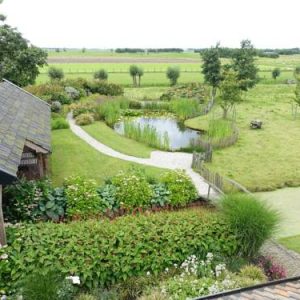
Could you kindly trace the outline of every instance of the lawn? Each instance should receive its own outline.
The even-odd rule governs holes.
[[[294,251],[300,253],[300,235],[295,235],[297,236],[293,236],[280,239],[279,242],[281,244],[289,249]]]
[[[277,85],[259,85],[248,92],[245,96],[245,101],[237,106],[237,125],[240,131],[240,136],[238,141],[235,145],[225,149],[214,151],[213,156],[213,162],[206,165],[211,169],[218,172],[223,175],[234,179],[242,184],[252,191],[265,191],[288,186],[300,186],[300,158],[299,154],[300,144],[300,118],[293,120],[291,113],[291,103],[295,86],[285,85]],[[217,107],[210,115],[193,119],[185,123],[195,128],[203,128],[208,118],[214,114],[218,117],[221,113]],[[248,125],[252,119],[259,119],[263,121],[263,130],[251,130]]]
[[[139,167],[145,170],[147,175],[157,178],[163,170],[158,168],[146,166],[142,166],[107,156],[97,151],[74,135],[68,128],[63,130],[57,130],[52,132],[52,144],[51,167],[51,177],[55,185],[61,185],[66,177],[78,175],[85,176],[83,177],[94,179],[101,185],[107,178],[116,174],[121,170],[125,171],[129,168],[133,166]]]
[[[108,126],[103,122],[95,122],[95,123],[87,126],[81,127],[88,133],[97,140],[113,149],[122,153],[138,157],[146,158],[150,157],[151,151],[155,150],[149,147],[144,144],[140,143],[122,136],[116,133],[113,129]]]

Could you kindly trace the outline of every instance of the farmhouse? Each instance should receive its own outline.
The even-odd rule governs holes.
[[[1,199],[2,189],[2,185],[10,184],[18,178],[24,176],[29,179],[35,179],[40,178],[46,175],[48,171],[48,158],[50,153],[51,137],[50,124],[51,110],[49,105],[45,102],[6,80],[0,81],[0,211],[2,208],[2,203]],[[1,210],[0,218],[0,225],[3,218]],[[1,227],[0,229],[0,243],[1,241]]]

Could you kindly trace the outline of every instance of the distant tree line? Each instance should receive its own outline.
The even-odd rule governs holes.
[[[171,52],[178,53],[182,53],[184,50],[180,48],[152,48],[148,49],[140,48],[118,48],[114,50],[116,51],[114,52],[119,53],[155,53],[159,53],[166,52],[170,53]]]

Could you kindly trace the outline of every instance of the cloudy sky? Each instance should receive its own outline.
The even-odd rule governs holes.
[[[238,47],[241,39],[250,38],[257,48],[300,47],[299,18],[300,0],[154,0],[5,0],[0,9],[7,17],[7,23],[18,28],[33,44],[42,47],[76,47],[99,48],[134,47],[167,47],[198,48],[212,46],[219,40],[223,46]]]

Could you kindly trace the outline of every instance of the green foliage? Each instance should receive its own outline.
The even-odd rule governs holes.
[[[72,219],[81,218],[85,218],[92,217],[100,213],[101,209],[101,202],[97,190],[96,182],[92,180],[86,180],[81,177],[77,176],[75,177],[71,177],[65,180],[65,193],[67,201],[67,208],[66,213],[68,217]]]
[[[50,67],[48,71],[48,75],[50,79],[50,80],[55,81],[55,80],[59,81],[63,79],[64,78],[64,74],[63,70],[55,67]]]
[[[62,106],[60,102],[58,101],[53,101],[51,104],[51,112],[59,113],[61,110]]]
[[[4,214],[10,222],[18,222],[23,221],[32,222],[44,219],[56,220],[64,215],[65,200],[63,193],[60,189],[53,189],[50,180],[46,179],[46,180],[29,181],[23,178],[11,185],[7,186],[4,190],[4,198],[8,200],[9,205],[4,207]]]
[[[142,107],[142,103],[139,101],[134,101],[132,99],[129,103],[129,108],[132,109],[141,109]]]
[[[151,204],[158,207],[163,207],[169,204],[170,202],[170,192],[163,183],[157,183],[152,185],[153,193],[152,199],[151,200]]]
[[[244,277],[247,277],[253,280],[257,280],[261,282],[266,282],[267,280],[267,278],[265,274],[264,273],[263,269],[257,266],[253,265],[247,265],[243,267],[242,267],[240,271],[240,275]]]
[[[102,69],[100,69],[100,70],[94,73],[94,79],[105,80],[109,79],[108,78],[108,74],[106,70]]]
[[[141,126],[139,123],[137,124],[131,121],[124,121],[124,135],[129,138],[133,139],[137,141],[145,143],[146,145],[160,149],[167,150],[169,149],[169,138],[167,133],[166,131],[164,135],[162,138],[155,127],[148,124]]]
[[[238,239],[239,251],[242,257],[254,257],[258,252],[263,243],[273,235],[279,223],[279,217],[278,212],[270,208],[263,202],[259,200],[254,196],[246,194],[233,194],[231,195],[224,196],[221,202],[224,215]]]
[[[272,72],[272,76],[274,80],[275,79],[276,81],[277,77],[279,77],[281,73],[281,72],[280,68],[274,68]]]
[[[97,298],[92,295],[88,294],[81,294],[74,300],[97,300]]]
[[[233,131],[233,125],[230,121],[222,119],[210,119],[208,123],[208,127],[207,134],[208,138],[213,139],[221,139],[232,135]]]
[[[203,61],[202,70],[203,75],[204,73],[204,78],[205,82],[209,84],[212,88],[212,96],[214,100],[214,98],[216,93],[216,89],[219,85],[221,81],[222,77],[221,76],[221,64],[218,45],[216,47],[208,49],[201,53],[201,56]]]
[[[164,173],[161,178],[161,182],[164,183],[167,188],[171,193],[169,197],[171,205],[176,207],[184,206],[194,200],[198,197],[197,192],[194,185],[189,177],[182,171],[176,170],[178,171],[169,171]]]
[[[112,184],[107,184],[97,189],[97,192],[101,200],[102,205],[103,207],[102,211],[104,211],[107,209],[114,211],[120,208],[120,203],[118,199],[117,198],[117,187]]]
[[[141,78],[144,74],[144,73],[143,69],[139,67],[137,71],[138,83],[139,88],[141,85]]]
[[[232,67],[235,72],[237,72],[237,79],[240,84],[240,88],[245,91],[249,89],[254,87],[258,81],[257,72],[258,74],[258,69],[255,65],[255,59],[256,51],[253,46],[249,40],[243,40],[241,43],[241,48],[233,53],[233,60]]]
[[[95,121],[93,115],[90,113],[84,113],[79,115],[75,118],[75,120],[77,125],[83,126],[92,124]]]
[[[31,274],[34,270],[43,269],[47,266],[51,266],[64,276],[69,276],[70,273],[79,276],[83,286],[89,288],[121,282],[131,277],[145,275],[148,271],[152,274],[158,274],[174,264],[180,264],[185,258],[193,253],[217,252],[227,257],[233,255],[236,251],[237,246],[235,237],[219,215],[202,209],[194,209],[180,212],[164,212],[137,216],[128,216],[116,219],[112,221],[108,220],[83,221],[66,223],[39,223],[35,225],[28,225],[8,230],[8,234],[10,243],[8,247],[0,249],[0,255],[7,253],[8,259],[0,263],[0,288],[13,289],[17,282]]]
[[[69,107],[69,111],[72,111],[73,117],[77,118],[76,117],[82,114],[89,113],[95,114],[96,112],[96,105],[95,105],[92,103],[72,103]]]
[[[116,192],[116,196],[121,207],[128,209],[139,207],[148,207],[152,198],[153,193],[150,185],[147,181],[145,174],[138,170],[133,169],[128,172],[121,172],[112,178],[112,184],[117,188]]]
[[[124,91],[122,86],[118,85],[119,84],[108,83],[105,81],[95,80],[93,81],[87,81],[86,86],[87,84],[86,89],[92,93],[97,93],[101,95],[116,96],[123,95]]]
[[[228,111],[233,108],[235,104],[239,103],[242,100],[241,95],[240,84],[239,82],[237,73],[236,73],[231,70],[227,71],[224,71],[223,75],[223,79],[219,87],[220,93],[218,100],[222,109],[223,109],[223,118],[226,119],[227,117]]]
[[[180,71],[179,67],[175,66],[171,66],[173,67],[168,67],[167,72],[166,70],[166,75],[167,77],[170,81],[171,86],[172,86],[176,85],[177,81],[180,76]]]
[[[34,84],[36,78],[39,74],[39,68],[44,66],[47,62],[47,53],[41,49],[30,45],[28,41],[22,37],[21,33],[14,28],[7,25],[0,25],[0,60],[1,64],[0,71],[0,79],[5,78],[16,84],[20,86],[25,86],[30,84]]]
[[[300,81],[298,81],[295,89],[295,95],[294,100],[299,107],[300,105]]]
[[[190,99],[179,99],[175,100],[171,100],[170,105],[170,109],[179,119],[183,121],[190,118],[194,117],[198,115],[202,112],[201,105],[200,105],[198,100]]]
[[[52,119],[51,122],[51,130],[53,130],[66,129],[70,127],[69,124],[65,118],[60,117],[58,118]]]
[[[164,93],[160,96],[160,100],[166,100],[168,101],[172,99],[185,98],[190,98],[199,100],[199,102],[203,103],[207,98],[208,94],[206,86],[200,83],[192,82],[193,83],[189,83],[177,85],[170,88]]]
[[[139,71],[139,67],[135,65],[131,65],[129,69],[129,73],[132,78],[133,82],[133,86],[136,87],[137,85],[137,78]]]

